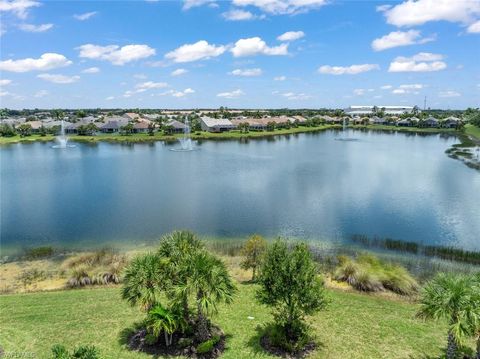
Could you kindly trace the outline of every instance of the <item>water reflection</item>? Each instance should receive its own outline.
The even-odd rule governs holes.
[[[340,240],[354,233],[385,236],[424,243],[458,245],[479,250],[478,237],[480,230],[480,176],[477,172],[446,156],[443,152],[457,140],[450,136],[352,131],[352,137],[359,138],[357,142],[336,141],[337,131],[235,141],[195,141],[201,150],[179,155],[168,150],[177,143],[110,144],[106,143],[81,144],[68,151],[52,151],[48,144],[37,143],[8,146],[1,149],[2,202],[1,231],[2,244],[65,243],[80,241],[114,241],[152,238],[176,228],[188,228],[207,235],[241,236],[255,232],[270,236],[279,235]]]

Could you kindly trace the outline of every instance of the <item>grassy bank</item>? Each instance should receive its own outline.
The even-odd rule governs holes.
[[[238,139],[261,138],[279,135],[288,135],[302,133],[316,132],[342,127],[337,125],[323,125],[314,127],[301,127],[286,129],[277,129],[273,131],[252,131],[245,133],[235,130],[222,133],[213,133],[202,131],[193,133],[189,136],[195,140],[219,140]],[[183,134],[178,134],[166,135],[161,132],[156,132],[153,136],[143,133],[127,135],[121,135],[117,133],[111,134],[100,133],[94,136],[69,135],[69,141],[80,142],[97,142],[101,141],[112,142],[117,142],[136,143],[162,141],[168,142],[175,141],[183,137]],[[23,142],[48,141],[52,141],[56,138],[51,135],[46,136],[34,135],[24,137],[17,136],[9,137],[0,137],[0,144],[9,144]]]
[[[474,140],[478,140],[480,144],[480,127],[475,126],[471,124],[467,124],[466,126],[465,124],[465,133],[470,136],[474,137]]]
[[[62,343],[70,347],[81,344],[92,344],[98,347],[105,358],[147,358],[149,355],[127,351],[122,340],[122,332],[142,318],[142,314],[121,300],[119,287],[8,295],[0,296],[0,329],[2,336],[0,344],[6,352],[21,352],[34,353],[39,358],[48,358],[51,346],[56,343]],[[437,323],[425,323],[415,318],[416,305],[404,302],[337,290],[327,290],[331,302],[327,310],[310,319],[320,346],[310,357],[315,358],[414,358],[439,357],[445,341],[445,326]],[[232,305],[228,307],[222,306],[214,321],[220,325],[229,336],[227,342],[228,348],[222,358],[264,358],[269,357],[260,347],[256,329],[272,319],[268,309],[257,304],[254,298],[255,285],[238,284],[239,290]],[[249,320],[249,315],[255,319]]]

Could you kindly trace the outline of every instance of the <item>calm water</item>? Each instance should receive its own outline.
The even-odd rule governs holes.
[[[180,144],[163,143],[124,145],[103,143],[92,145],[79,144],[66,150],[52,149],[50,144],[39,143],[14,145],[1,148],[1,240],[4,247],[49,244],[96,243],[151,239],[174,229],[189,228],[201,234],[227,237],[238,237],[256,232],[268,236],[286,236],[338,240],[357,234],[377,235],[434,244],[453,245],[480,250],[480,173],[446,156],[443,152],[457,139],[433,135],[427,136],[365,132],[350,132],[359,142],[336,141],[338,133],[326,132],[243,142],[233,141],[196,143],[197,151],[185,153],[169,151]]]

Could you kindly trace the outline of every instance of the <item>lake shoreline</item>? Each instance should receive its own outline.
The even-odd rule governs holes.
[[[329,130],[342,130],[342,125],[322,125],[314,127],[301,127],[286,129],[279,129],[272,131],[252,131],[247,133],[243,133],[236,130],[228,132],[218,133],[212,133],[204,131],[192,133],[189,137],[193,140],[219,140],[242,139],[257,139],[268,138],[274,136],[285,136],[297,134],[321,132]],[[112,134],[100,134],[93,136],[85,136],[75,135],[69,136],[69,141],[75,142],[86,143],[106,142],[113,143],[139,143],[162,142],[173,142],[178,140],[183,137],[183,134],[167,135],[156,133],[153,137],[146,134],[134,134],[130,135]],[[347,129],[368,130],[386,132],[399,132],[435,134],[449,134],[458,136],[464,132],[455,129],[447,128],[423,128],[401,127],[395,127],[384,125],[349,125]],[[40,135],[32,135],[25,137],[16,136],[12,137],[0,137],[0,145],[5,145],[21,143],[46,142],[55,141],[55,136],[51,135],[42,136]]]

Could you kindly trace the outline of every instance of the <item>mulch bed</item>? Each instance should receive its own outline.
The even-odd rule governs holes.
[[[288,352],[281,348],[274,346],[271,342],[269,337],[265,333],[260,339],[260,344],[264,350],[271,354],[284,358],[292,359],[295,358],[305,358],[309,354],[316,348],[316,344],[313,342],[308,343],[302,350],[297,352],[293,353]]]
[[[226,337],[222,331],[216,327],[211,329],[220,336],[220,340],[217,342],[212,351],[200,354],[196,352],[196,348],[199,343],[195,341],[193,337],[188,337],[187,335],[176,333],[173,336],[172,344],[167,347],[163,340],[163,336],[160,337],[158,342],[154,344],[147,344],[146,341],[147,331],[144,329],[139,329],[131,335],[128,341],[128,347],[130,350],[144,352],[151,355],[162,356],[186,356],[190,358],[209,359],[214,359],[219,357],[224,352]],[[183,339],[192,340],[192,344],[182,347],[177,344]]]

